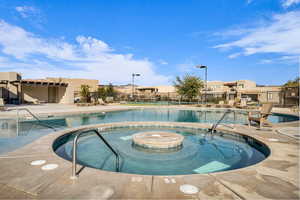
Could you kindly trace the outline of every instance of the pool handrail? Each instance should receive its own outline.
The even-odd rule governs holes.
[[[213,134],[219,124],[222,122],[226,115],[234,111],[230,110],[232,109],[227,109],[222,116],[218,121],[217,123],[213,124],[211,128],[209,130],[210,133]],[[229,127],[233,129],[234,128],[227,125],[223,125]]]
[[[116,172],[119,172],[119,155],[117,152],[106,140],[99,132],[98,129],[84,129],[86,130],[82,130],[78,133],[76,135],[73,140],[72,158],[72,174],[70,178],[73,179],[77,179],[78,177],[76,170],[77,164],[77,146],[78,140],[81,135],[85,133],[92,132],[96,133],[96,134],[104,143],[112,152],[115,155],[116,159]]]
[[[41,120],[27,108],[18,108],[14,109],[9,109],[12,110],[16,110],[17,112],[17,135],[19,135],[19,112],[23,110],[23,111],[27,111],[33,118],[37,120],[39,124],[46,127],[51,129],[55,131],[58,131],[55,128],[45,123]]]

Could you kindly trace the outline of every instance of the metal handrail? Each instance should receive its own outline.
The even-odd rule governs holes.
[[[17,136],[19,133],[19,111],[23,111],[22,110],[26,111],[41,124],[41,125],[54,130],[54,131],[58,131],[55,128],[47,124],[42,121],[28,109],[26,108],[18,108],[16,109],[9,109],[12,110],[16,110],[17,112]]]
[[[79,132],[77,135],[76,135],[73,141],[72,161],[72,176],[69,178],[73,179],[77,179],[78,177],[76,173],[77,161],[77,145],[79,137],[83,134],[88,132],[93,131],[104,143],[112,152],[116,157],[116,171],[119,172],[119,155],[113,148],[106,140],[98,131],[97,129],[90,129]]]
[[[214,132],[217,127],[225,117],[226,115],[232,112],[233,111],[229,109],[227,110],[226,110],[222,116],[218,121],[218,122],[212,125],[211,129],[209,129],[209,131],[211,134],[214,133]],[[233,127],[227,126],[231,128]]]

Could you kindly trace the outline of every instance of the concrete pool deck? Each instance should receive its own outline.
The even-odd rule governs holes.
[[[36,115],[41,116],[46,116],[53,115],[57,116],[61,115],[80,114],[90,113],[105,112],[118,110],[123,110],[134,109],[134,107],[132,106],[110,105],[103,106],[103,105],[81,107],[79,107],[75,105],[65,104],[42,104],[38,105],[26,105],[12,106],[8,106],[6,111],[0,112],[0,118],[15,117],[16,117],[16,113],[15,109],[20,109],[24,108],[28,109],[33,113]],[[28,113],[24,111],[20,111],[20,115],[28,115]]]
[[[104,127],[115,125],[137,125],[154,124],[158,126],[178,126],[204,128],[210,127],[209,124],[166,122],[123,122],[110,124],[92,125],[51,133],[19,149],[4,156],[0,156],[0,168],[2,173],[0,175],[0,198],[5,199],[68,199],[72,198],[79,199],[104,199],[108,198],[117,199],[299,199],[299,143],[296,139],[283,135],[271,130],[258,130],[254,127],[249,128],[243,125],[233,125],[234,130],[224,126],[219,126],[219,130],[234,132],[241,134],[248,135],[268,145],[271,150],[271,155],[263,161],[255,165],[235,170],[215,173],[186,175],[166,176],[150,176],[109,172],[86,167],[81,171],[77,180],[71,180],[71,163],[58,156],[53,152],[52,145],[56,138],[71,131],[83,128]],[[56,169],[45,171],[40,168],[43,166],[33,166],[29,164],[36,160],[46,160],[46,164],[58,164]],[[194,194],[186,194],[180,191],[180,187],[186,184],[195,186],[199,191]]]
[[[73,104],[49,104],[29,105],[23,104],[25,105],[17,105],[19,106],[11,105],[7,106],[7,111],[0,112],[0,118],[12,117],[16,116],[16,111],[13,111],[13,109],[22,108],[26,108],[30,110],[34,114],[42,116],[46,115],[63,115],[74,114],[89,113],[93,113],[118,110],[124,110],[142,108],[173,108],[184,109],[189,108],[187,109],[206,110],[225,110],[229,108],[205,108],[197,107],[189,105],[168,105],[138,106],[132,106],[117,104],[109,104],[104,106],[102,105],[93,106],[79,107]],[[278,113],[294,115],[299,115],[299,113],[294,113],[291,109],[287,108],[278,108],[274,107],[271,111]],[[230,108],[233,110],[241,111],[244,109]],[[26,112],[22,112],[19,114],[26,114]]]

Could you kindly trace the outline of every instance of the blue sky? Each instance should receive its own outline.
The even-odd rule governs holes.
[[[181,76],[188,73],[204,78],[204,72],[194,67],[200,64],[208,66],[208,79],[228,81],[246,79],[255,81],[259,84],[275,85],[282,84],[290,79],[294,79],[299,74],[300,36],[300,0],[212,0],[208,1],[194,0],[181,1],[177,0],[112,0],[108,1],[100,0],[89,1],[46,0],[40,1],[22,0],[0,0],[0,71],[18,71],[26,78],[63,77],[91,78],[100,80],[100,83],[129,84],[133,72],[143,74],[135,80],[141,85],[161,85],[172,84],[176,76]]]

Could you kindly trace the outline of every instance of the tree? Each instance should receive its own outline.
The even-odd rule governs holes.
[[[185,75],[182,80],[181,78],[177,76],[176,79],[175,83],[174,81],[174,86],[176,89],[178,94],[189,99],[190,102],[192,100],[199,95],[201,87],[202,89],[203,87],[203,81],[198,77],[189,75]]]
[[[99,87],[97,91],[97,97],[103,99],[101,100],[105,100],[107,96],[106,90],[105,87]]]
[[[114,89],[112,84],[110,83],[108,86],[104,87],[102,87],[98,88],[97,93],[98,98],[102,98],[104,101],[106,98],[107,97],[114,97],[118,94],[117,93]]]
[[[82,102],[89,102],[90,98],[90,86],[88,85],[81,85],[80,95],[82,98]]]
[[[114,89],[112,84],[111,83],[107,86],[106,91],[106,95],[109,97],[115,97],[116,95],[116,93]]]
[[[290,80],[286,83],[282,86],[289,87],[299,87],[300,83],[300,77],[295,78],[294,80]]]
[[[296,77],[294,80],[290,80],[286,82],[283,86],[281,90],[282,91],[281,96],[282,94],[283,104],[286,105],[290,105],[288,104],[297,105],[299,106],[299,96],[300,81],[300,77]],[[298,98],[288,98],[292,96],[298,97]]]

